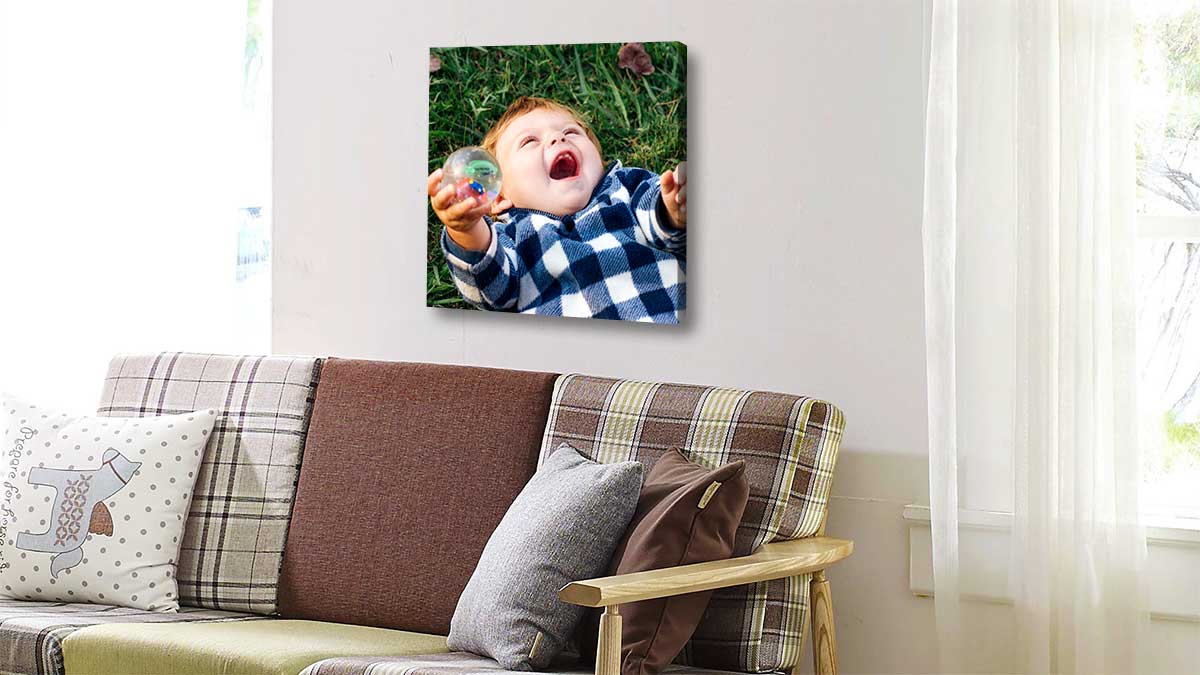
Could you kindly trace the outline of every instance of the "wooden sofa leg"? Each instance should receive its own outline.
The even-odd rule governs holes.
[[[600,620],[595,675],[620,675],[621,668],[622,628],[622,618],[619,614],[618,605],[607,606]]]
[[[810,604],[814,669],[815,675],[834,675],[838,672],[833,615],[829,582],[822,571],[816,571],[813,576],[810,587]]]

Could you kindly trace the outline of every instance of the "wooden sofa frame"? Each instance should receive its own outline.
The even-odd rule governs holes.
[[[824,574],[826,568],[852,554],[853,541],[822,536],[824,527],[816,536],[766,544],[750,555],[723,560],[580,581],[569,584],[558,593],[560,600],[585,607],[604,608],[600,623],[595,675],[621,675],[621,604],[784,578],[811,573],[809,618],[813,647],[814,672],[818,675],[835,675],[838,671],[830,585]],[[799,675],[798,666],[790,675]]]

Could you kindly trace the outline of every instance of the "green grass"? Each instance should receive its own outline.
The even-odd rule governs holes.
[[[563,102],[582,112],[600,140],[605,161],[619,160],[626,166],[637,166],[661,173],[686,159],[686,48],[680,43],[659,42],[645,44],[657,70],[644,78],[617,66],[618,43],[605,44],[443,48],[430,51],[442,61],[441,71],[430,74],[429,172],[440,168],[449,154],[460,147],[480,144],[486,132],[513,100],[522,95],[540,96]],[[450,277],[439,242],[442,227],[431,207],[427,207],[427,306],[472,308],[461,299]]]
[[[1173,469],[1176,463],[1186,461],[1200,464],[1200,423],[1194,423],[1190,424],[1177,421],[1175,413],[1171,411],[1163,413],[1162,420],[1164,441],[1164,462],[1168,469]]]

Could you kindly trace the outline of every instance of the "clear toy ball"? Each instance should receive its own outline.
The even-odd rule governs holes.
[[[498,196],[501,189],[501,173],[497,160],[486,150],[477,146],[470,146],[459,149],[450,155],[443,166],[443,174],[439,187],[439,191],[449,184],[456,188],[451,203],[457,203],[466,199],[476,199],[481,204],[491,204]]]

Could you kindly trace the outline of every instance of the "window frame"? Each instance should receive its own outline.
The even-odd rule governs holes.
[[[1141,240],[1145,239],[1154,240],[1167,240],[1200,243],[1200,213],[1193,215],[1156,215],[1139,213],[1136,217],[1137,238]]]

